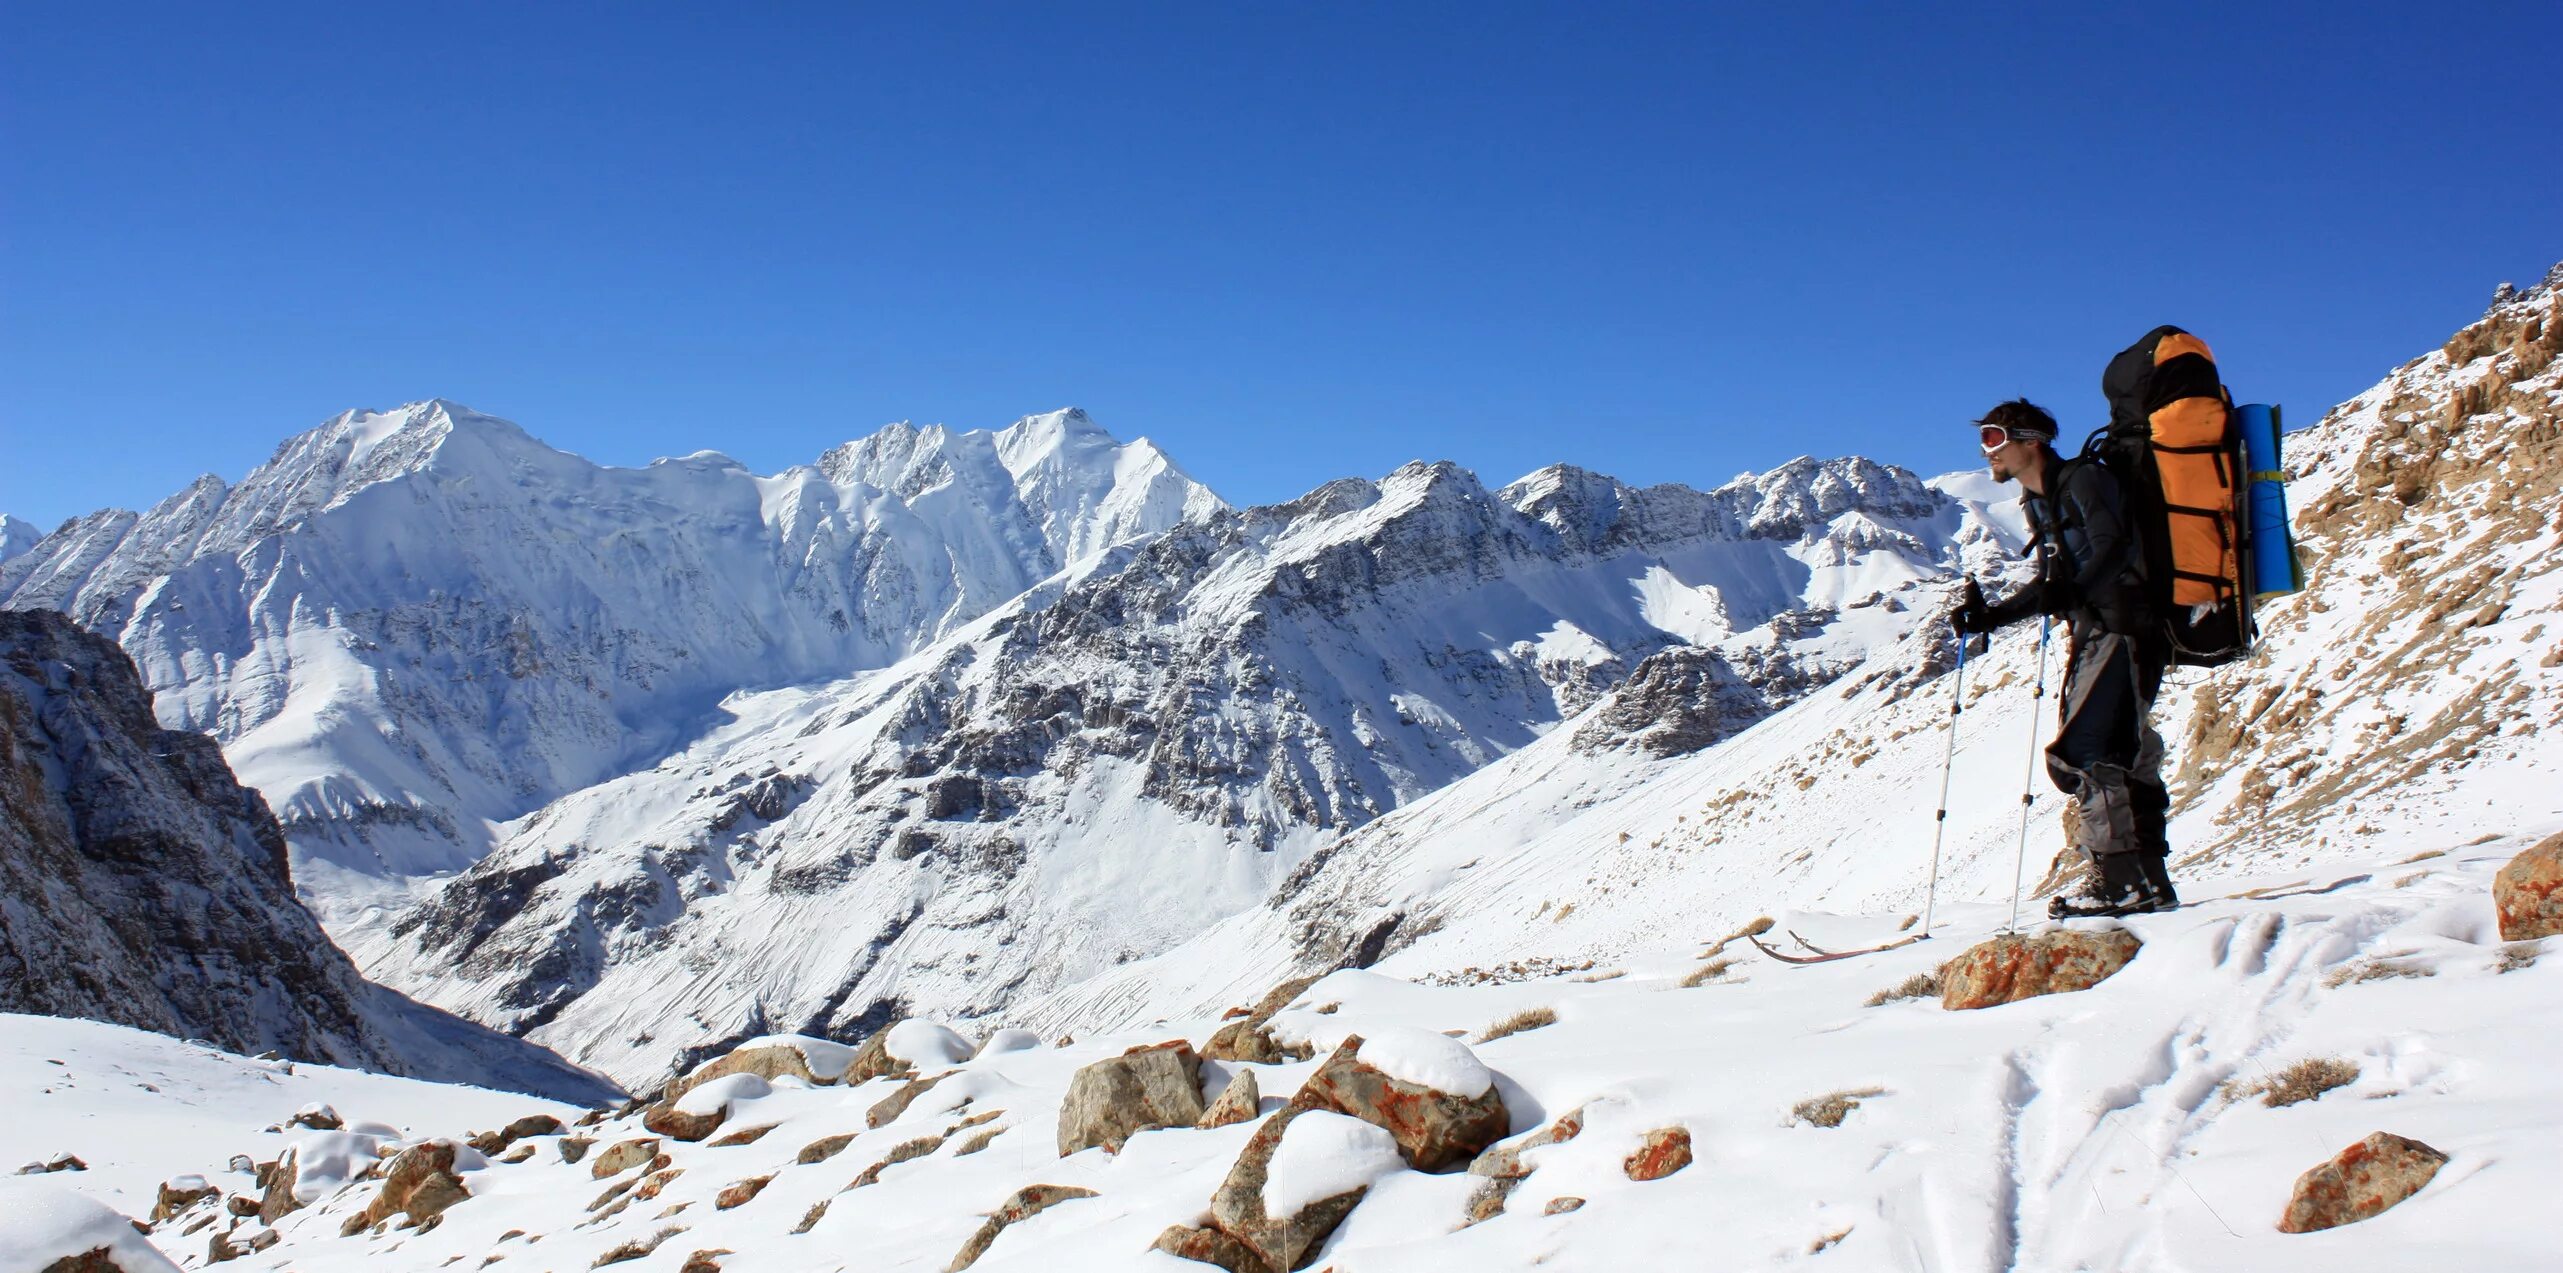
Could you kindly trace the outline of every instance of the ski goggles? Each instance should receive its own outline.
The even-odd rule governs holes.
[[[2031,430],[2012,430],[1999,426],[1985,425],[1980,427],[1980,443],[1984,452],[1990,455],[2012,441],[2034,441],[2046,439],[2047,434]]]

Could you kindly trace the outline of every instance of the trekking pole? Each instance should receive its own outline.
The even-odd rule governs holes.
[[[1932,929],[1942,848],[1951,784],[1958,719],[1963,710],[1963,681],[1968,642],[1967,634],[1959,632],[1957,661],[1953,677],[1953,688],[1942,784],[1936,816],[1925,910],[1922,923],[1922,935],[1927,937]]]
[[[2020,896],[2025,870],[2025,855],[2038,747],[2036,743],[2043,704],[2043,694],[2051,616],[2042,616],[2038,652],[2038,668],[2028,733],[2028,758],[2025,764],[2014,886],[2012,892],[2011,917],[2005,932],[2015,931],[2018,923]]]

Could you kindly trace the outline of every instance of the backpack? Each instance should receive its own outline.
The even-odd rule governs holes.
[[[2247,469],[2238,417],[2205,342],[2176,326],[2157,327],[2109,362],[2101,385],[2111,407],[2111,421],[2087,441],[2082,456],[2103,464],[2119,480],[2127,513],[2140,542],[2148,623],[2165,636],[2176,664],[2213,668],[2249,654],[2257,636],[2252,610],[2249,489],[2261,475]]]

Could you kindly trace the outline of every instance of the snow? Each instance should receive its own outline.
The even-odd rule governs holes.
[[[969,1059],[974,1050],[969,1041],[949,1028],[934,1022],[918,1019],[907,1019],[893,1026],[884,1041],[885,1050],[893,1057],[919,1067],[954,1065]]]
[[[296,1166],[294,1193],[296,1201],[307,1204],[344,1186],[378,1159],[378,1151],[386,1142],[372,1135],[344,1130],[306,1132],[294,1138],[286,1148]]]
[[[1261,1197],[1267,1216],[1276,1221],[1288,1220],[1310,1205],[1367,1186],[1380,1177],[1404,1169],[1395,1138],[1385,1130],[1363,1121],[1330,1111],[1308,1111],[1292,1119],[1270,1158]]]
[[[0,1255],[9,1270],[41,1270],[54,1262],[104,1248],[126,1273],[152,1273],[179,1268],[133,1228],[128,1218],[102,1203],[48,1182],[0,1179]]]
[[[675,1105],[678,1112],[691,1115],[707,1115],[724,1112],[733,1102],[763,1098],[774,1090],[774,1086],[762,1076],[742,1072],[721,1077],[702,1084],[688,1091]]]
[[[1041,1047],[1044,1042],[1040,1036],[1032,1031],[1016,1028],[1001,1028],[989,1034],[979,1051],[978,1055],[985,1056],[1024,1051]]]
[[[1397,1080],[1463,1098],[1479,1098],[1493,1085],[1493,1076],[1466,1044],[1434,1031],[1399,1025],[1376,1033],[1364,1032],[1358,1055],[1363,1062]]]

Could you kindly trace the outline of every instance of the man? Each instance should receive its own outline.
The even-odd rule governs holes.
[[[2142,548],[2125,516],[2118,480],[2098,462],[2066,461],[2053,447],[2058,425],[2049,413],[2024,399],[1999,404],[1978,423],[1983,451],[1996,481],[2020,481],[2037,571],[2034,581],[1998,603],[1987,605],[1971,578],[1951,622],[1961,634],[1985,633],[2036,614],[2063,618],[2069,641],[2057,737],[2045,751],[2051,779],[2076,805],[2075,846],[2093,866],[2098,880],[2084,896],[2054,898],[2049,912],[2056,918],[2121,915],[2174,909],[2179,904],[2167,870],[2167,793],[2161,777],[2162,743],[2147,719],[2171,656],[2145,594]]]

